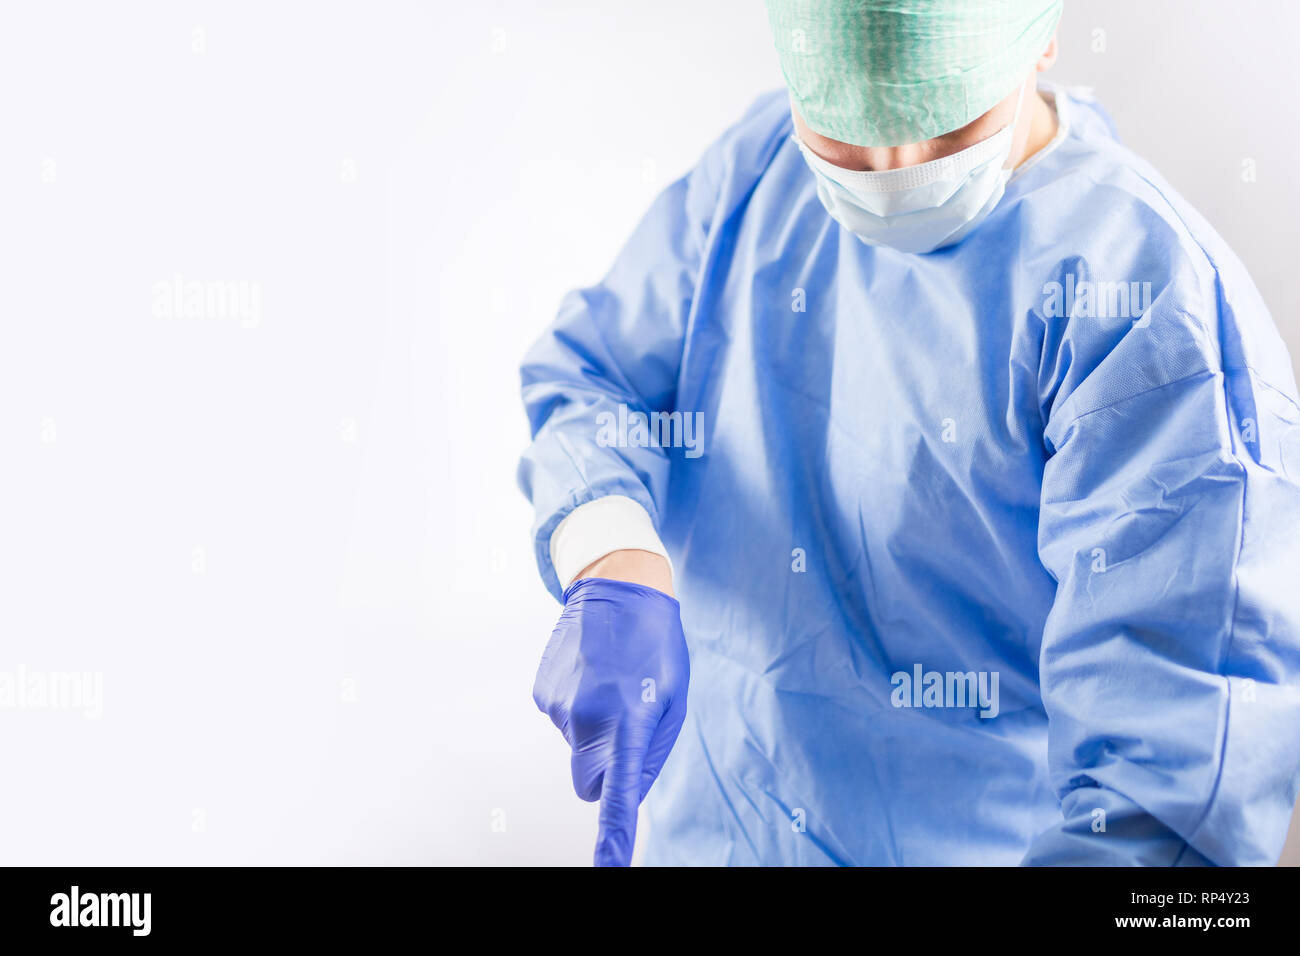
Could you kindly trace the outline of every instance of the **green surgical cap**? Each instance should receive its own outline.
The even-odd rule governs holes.
[[[892,146],[920,142],[959,129],[986,112],[1023,82],[1048,44],[1061,14],[1062,0],[766,0],[781,66],[795,106],[810,129],[831,139],[862,146]]]

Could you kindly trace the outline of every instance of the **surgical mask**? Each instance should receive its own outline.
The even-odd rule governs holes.
[[[795,140],[815,177],[818,195],[830,216],[865,242],[911,253],[926,253],[961,240],[989,214],[1001,198],[1012,170],[1006,167],[1023,98],[1023,85],[1012,121],[998,133],[959,152],[923,164],[882,171],[852,171],[834,165],[812,152],[796,135]]]

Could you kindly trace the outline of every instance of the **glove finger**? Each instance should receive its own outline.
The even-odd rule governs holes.
[[[643,764],[640,778],[639,799],[643,800],[659,774],[680,733],[686,714],[686,699],[684,694],[673,701],[657,725],[649,743]]]
[[[601,798],[606,761],[606,750],[602,748],[597,750],[575,750],[571,757],[571,776],[576,795],[583,801],[593,802]]]
[[[634,846],[638,807],[640,802],[640,779],[649,734],[639,729],[626,739],[620,740],[616,746],[612,760],[606,769],[601,787],[599,827],[594,857],[595,866],[630,866]]]
[[[534,701],[539,710],[548,715],[555,697],[555,675],[564,671],[558,660],[563,653],[564,619],[562,615],[560,621],[555,627],[543,651],[535,678],[532,693]]]

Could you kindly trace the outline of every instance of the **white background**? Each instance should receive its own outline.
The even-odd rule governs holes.
[[[761,4],[741,2],[502,2],[492,3],[177,3],[8,5],[0,21],[0,316],[0,670],[100,672],[104,714],[97,720],[69,710],[0,710],[0,861],[36,864],[302,863],[589,863],[596,816],[570,792],[567,747],[529,698],[534,667],[558,609],[536,578],[527,535],[532,512],[514,485],[515,462],[528,437],[517,397],[517,363],[568,289],[598,280],[641,212],[759,92],[780,83]],[[1207,215],[1246,261],[1297,356],[1300,352],[1300,295],[1295,284],[1298,134],[1289,100],[1300,15],[1290,2],[1092,2],[1068,1],[1056,80],[1094,85],[1125,136]],[[175,278],[255,284],[262,298],[258,320],[158,316],[154,288]],[[1242,182],[1243,160],[1254,159],[1258,181]]]

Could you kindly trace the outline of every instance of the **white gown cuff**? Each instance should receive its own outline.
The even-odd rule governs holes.
[[[566,589],[578,574],[596,560],[617,550],[638,549],[661,555],[669,562],[670,574],[672,569],[671,559],[656,532],[649,514],[638,502],[625,496],[612,495],[599,498],[581,505],[564,518],[552,533],[549,543],[550,557],[562,589]]]

